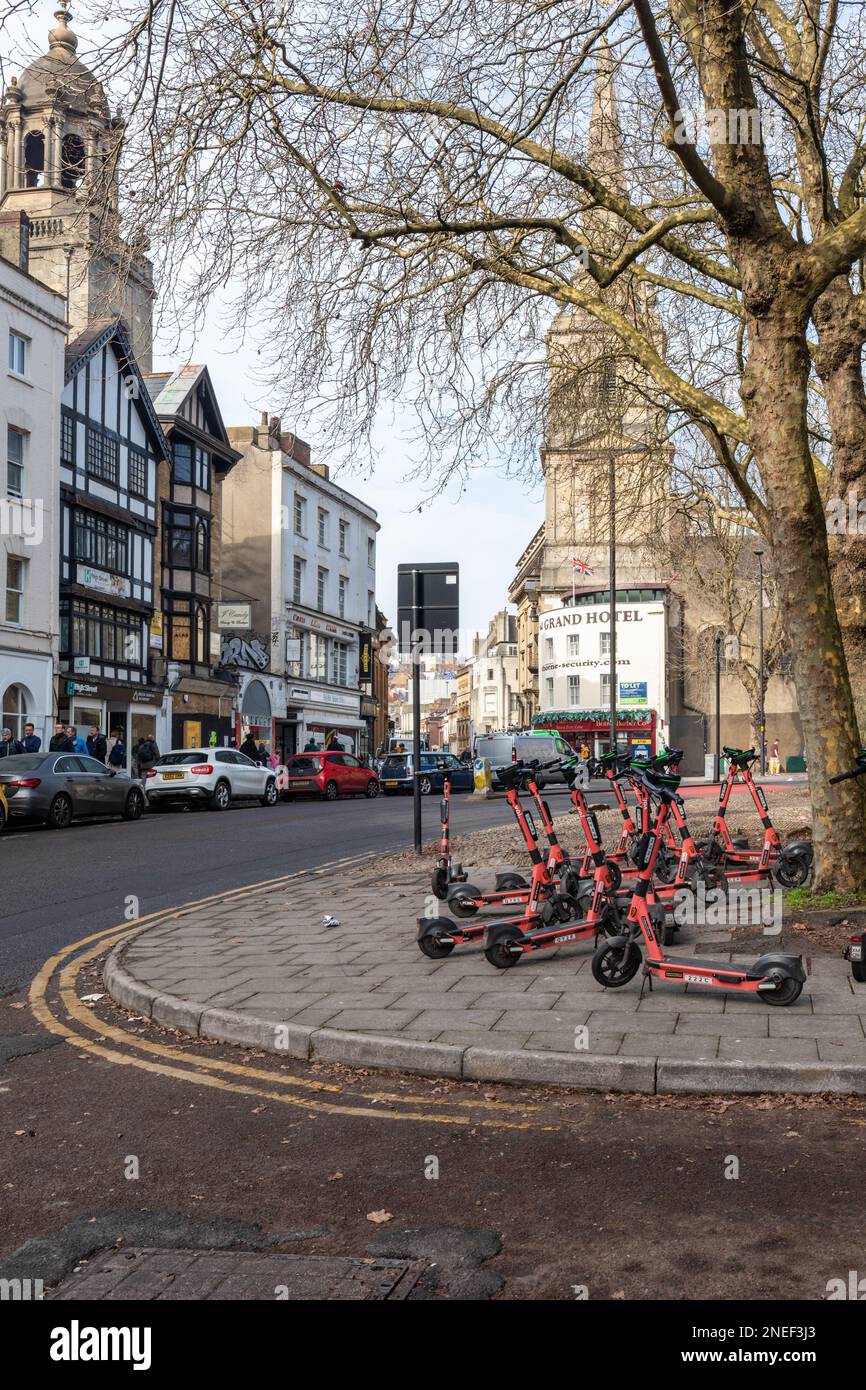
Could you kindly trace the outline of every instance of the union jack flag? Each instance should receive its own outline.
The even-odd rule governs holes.
[[[573,561],[573,567],[576,574],[592,577],[594,573],[586,561],[574,558]]]

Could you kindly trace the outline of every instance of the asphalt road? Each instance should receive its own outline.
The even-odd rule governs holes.
[[[41,827],[11,829],[0,837],[0,994],[29,982],[43,961],[63,945],[123,920],[128,896],[138,897],[138,916],[213,893],[353,855],[400,848],[413,843],[412,799],[403,796],[342,800],[332,805],[320,801],[281,803],[272,809],[240,804],[223,813],[180,811],[149,815],[131,825],[121,821],[77,823],[65,831],[48,831]],[[467,831],[505,822],[512,816],[503,798],[490,801],[463,795],[453,798],[452,825]],[[439,834],[438,796],[423,799],[425,841]]]

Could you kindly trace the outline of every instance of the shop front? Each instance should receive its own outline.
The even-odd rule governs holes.
[[[586,747],[592,757],[601,757],[610,751],[610,710],[597,709],[577,711],[547,711],[536,715],[532,722],[535,729],[556,729],[578,753],[581,747]],[[656,710],[635,710],[621,707],[617,712],[617,748],[620,753],[629,753],[635,758],[655,756],[658,733]]]
[[[235,736],[238,687],[236,683],[185,677],[172,692],[172,745],[176,748],[198,748],[214,744],[226,747]]]
[[[132,771],[135,748],[143,738],[152,737],[162,752],[171,746],[171,703],[164,691],[156,687],[129,686],[89,679],[60,676],[59,681],[57,718],[66,725],[74,726],[79,736],[85,739],[94,725],[107,737],[110,745],[121,737],[126,751],[126,769]]]
[[[287,717],[285,721],[278,721],[279,737],[283,739],[287,755],[315,748],[333,747],[354,754],[364,753],[363,745],[368,735],[368,723],[361,717],[360,694],[320,688],[313,685],[300,686],[289,683],[287,690]]]

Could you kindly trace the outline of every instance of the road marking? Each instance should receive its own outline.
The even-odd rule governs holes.
[[[81,1004],[74,986],[83,966],[119,942],[161,922],[171,920],[207,903],[251,895],[269,886],[311,875],[311,870],[304,871],[171,907],[93,934],[67,946],[50,958],[38,973],[30,987],[30,1009],[44,1027],[73,1046],[118,1065],[133,1066],[154,1074],[243,1095],[249,1095],[283,1104],[334,1114],[451,1125],[553,1131],[560,1127],[531,1119],[506,1119],[505,1115],[527,1115],[542,1109],[538,1106],[487,1100],[465,1100],[344,1088],[341,1084],[299,1077],[280,1077],[271,1072],[223,1060],[190,1056],[165,1044],[132,1036],[103,1021]],[[53,1013],[47,997],[50,983],[58,971],[58,993],[67,1017],[87,1031],[148,1055],[140,1058],[104,1045],[64,1022]],[[342,1104],[289,1093],[289,1088],[329,1095],[345,1094],[371,1106]],[[377,1108],[382,1104],[448,1108],[475,1113],[448,1115],[418,1108],[397,1113]],[[358,856],[321,867],[330,870],[369,856]],[[247,1083],[250,1079],[286,1088],[278,1091]],[[494,1112],[490,1117],[478,1112]],[[236,1080],[245,1077],[247,1085]]]

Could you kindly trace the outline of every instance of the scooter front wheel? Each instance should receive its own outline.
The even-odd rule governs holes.
[[[624,946],[605,943],[599,946],[592,958],[591,965],[592,974],[596,981],[606,988],[616,988],[624,986],[632,980],[640,966],[641,954],[635,943],[627,942]]]
[[[766,1004],[776,1006],[786,1006],[794,1003],[800,996],[803,986],[801,981],[789,976],[782,980],[775,991],[761,991],[761,996]]]
[[[418,939],[418,945],[423,954],[433,960],[440,960],[445,958],[453,951],[455,943],[449,940],[443,940],[439,933],[430,933]]]
[[[852,976],[858,983],[866,983],[866,962],[862,961],[855,961],[851,963]]]
[[[810,863],[804,856],[795,855],[786,859],[780,859],[773,868],[773,875],[784,888],[795,888],[804,885],[809,877]]]
[[[431,881],[432,892],[437,899],[444,901],[447,895],[447,891],[449,880],[448,870],[440,866],[433,870]]]

